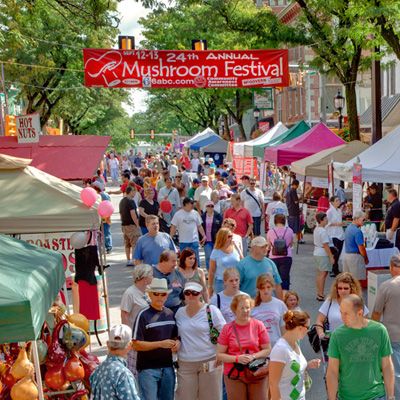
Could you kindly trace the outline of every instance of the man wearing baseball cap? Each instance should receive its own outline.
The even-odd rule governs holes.
[[[175,378],[175,374],[173,364],[172,354],[178,351],[180,344],[178,337],[177,327],[173,312],[164,306],[170,291],[166,279],[153,278],[152,282],[147,289],[147,293],[151,301],[150,306],[145,308],[138,314],[134,327],[133,336],[133,347],[137,352],[137,363],[136,368],[138,372],[138,379],[140,394],[142,400],[174,400]]]
[[[194,195],[194,199],[196,203],[196,207],[197,211],[201,214],[201,213],[206,211],[205,206],[206,202],[210,200],[211,200],[211,196],[212,190],[210,186],[209,185],[209,177],[205,175],[203,175],[201,179],[201,186],[197,188]]]
[[[131,343],[132,331],[129,326],[121,324],[114,326],[110,329],[109,338],[107,344],[109,353],[104,362],[97,367],[90,377],[90,381],[93,399],[96,400],[108,399],[123,400],[140,400],[137,392],[134,378],[130,370],[127,368],[126,359],[128,353],[131,349]]]
[[[240,274],[240,289],[254,298],[256,295],[256,281],[258,276],[262,274],[269,274],[273,276],[275,283],[275,293],[277,298],[282,299],[283,296],[281,283],[282,283],[281,277],[275,264],[273,261],[266,257],[267,247],[267,242],[265,238],[261,236],[257,236],[251,242],[251,247],[250,254],[244,258],[238,263],[237,268]]]

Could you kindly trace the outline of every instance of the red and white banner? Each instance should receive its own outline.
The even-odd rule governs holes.
[[[253,50],[239,51],[233,50],[199,51],[185,50],[181,51],[173,50],[127,50],[105,49],[83,49],[85,77],[85,85],[91,87],[160,88],[221,88],[240,87],[244,88],[289,86],[288,50]]]
[[[258,178],[259,173],[258,170],[257,159],[252,157],[244,157],[234,156],[232,166],[236,173],[236,176],[240,178],[243,175],[249,175],[250,177],[254,177]]]

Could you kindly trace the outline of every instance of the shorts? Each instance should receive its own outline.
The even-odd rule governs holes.
[[[343,272],[349,272],[357,279],[361,280],[366,279],[366,270],[364,258],[359,254],[357,253],[345,253],[343,256]]]
[[[328,256],[313,256],[316,263],[317,270],[321,272],[331,272],[332,270],[332,265],[330,261]]]
[[[122,229],[125,247],[134,247],[138,239],[141,235],[140,229],[134,225],[122,225],[121,227]]]
[[[301,232],[302,228],[300,222],[300,216],[288,216],[288,225],[293,231],[296,234],[300,232]]]

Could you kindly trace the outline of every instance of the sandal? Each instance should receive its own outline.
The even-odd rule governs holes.
[[[317,295],[316,300],[321,302],[325,301],[325,297],[322,295]]]

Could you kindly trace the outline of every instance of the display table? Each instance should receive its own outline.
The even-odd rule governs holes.
[[[389,267],[391,257],[395,255],[399,255],[400,252],[396,246],[392,248],[385,248],[381,249],[369,248],[366,249],[369,261],[369,263],[363,269],[358,271],[358,277],[363,287],[367,287],[367,271],[370,269],[385,268]],[[345,246],[344,244],[342,253],[339,262],[342,266],[342,259],[345,253]]]

